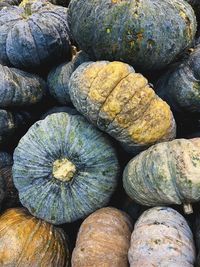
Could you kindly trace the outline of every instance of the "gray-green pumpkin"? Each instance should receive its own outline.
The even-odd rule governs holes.
[[[21,0],[0,0],[0,10],[6,7],[7,7],[11,6],[16,5],[16,6],[20,4]]]

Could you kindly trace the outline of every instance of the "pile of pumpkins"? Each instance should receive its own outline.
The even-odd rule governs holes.
[[[199,0],[48,0],[0,0],[0,267],[6,266],[91,267],[200,267],[200,60],[200,7]]]

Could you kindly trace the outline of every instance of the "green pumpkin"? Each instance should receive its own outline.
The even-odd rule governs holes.
[[[14,153],[13,177],[15,185],[18,190],[21,203],[35,216],[55,224],[60,224],[74,221],[85,216],[99,208],[107,204],[116,187],[119,169],[119,165],[115,151],[108,137],[91,125],[81,115],[70,115],[66,113],[56,113],[48,116],[43,120],[36,122],[21,139]]]

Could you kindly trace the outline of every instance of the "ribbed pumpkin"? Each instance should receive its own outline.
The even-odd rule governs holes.
[[[128,254],[129,259],[130,267],[139,267],[143,266],[148,267],[156,267],[160,266],[165,267],[193,267],[195,259],[195,250],[192,232],[183,216],[176,211],[170,208],[164,207],[158,207],[147,210],[143,213],[136,223],[131,238],[131,245]]]
[[[108,208],[103,208],[95,212],[85,219],[80,228],[78,234],[75,248],[72,255],[72,267],[87,267],[92,266],[99,267],[103,266],[108,267],[128,267],[128,251],[130,244],[130,240],[132,229],[132,224],[130,219],[127,214],[123,212],[111,207],[106,207]]]
[[[50,115],[54,113],[59,113],[63,112],[67,113],[71,115],[77,115],[79,114],[77,110],[74,108],[63,106],[56,106],[50,109],[44,114],[42,115],[41,119],[45,119],[48,115]]]
[[[98,62],[87,62],[80,65],[73,73],[70,79],[69,90],[70,96],[73,103],[77,110],[85,116],[91,122],[118,140],[128,150],[134,153],[139,150],[143,149],[152,144],[161,141],[173,139],[175,135],[176,128],[173,116],[168,105],[158,97],[148,83],[147,79],[139,73],[135,73],[134,69],[130,65],[120,62],[96,61]]]
[[[184,204],[186,213],[192,212],[191,208],[189,204],[200,200],[200,138],[188,139],[179,139],[154,145],[131,160],[127,165],[124,171],[123,180],[124,187],[128,195],[133,199],[139,203],[148,206],[152,206],[170,204]]]
[[[0,216],[0,267],[16,266],[31,267],[35,266],[61,267],[65,267],[69,266],[69,254],[66,235],[65,237],[64,231],[49,224],[32,216],[24,209],[17,208],[19,209],[12,209],[8,210]]]
[[[3,8],[8,7],[14,5],[19,5],[21,1],[22,0],[1,0],[0,3],[0,10]]]
[[[163,0],[165,1],[156,0],[152,1],[148,0],[95,0],[71,0],[69,7],[69,13],[71,25],[71,29],[73,36],[81,49],[85,51],[94,58],[101,60],[117,60],[126,62],[143,71],[159,69],[165,66],[169,63],[182,51],[192,43],[196,30],[196,18],[193,10],[191,6],[183,0]]]
[[[119,168],[115,150],[107,137],[91,125],[80,115],[70,115],[66,113],[57,113],[48,116],[43,120],[38,122],[33,125],[19,143],[14,153],[14,159],[13,172],[14,182],[19,192],[19,196],[22,204],[29,209],[32,214],[47,221],[58,224],[74,221],[102,207],[107,204],[116,186]]]
[[[199,80],[200,78],[200,44],[189,54],[189,56],[182,61],[177,64],[173,66],[162,76],[158,82],[156,87],[156,91],[160,97],[167,101],[174,110],[180,112],[200,112],[200,92],[199,94],[200,84]]]
[[[67,22],[67,8],[56,6],[44,0],[24,0],[19,7],[15,6],[0,10],[0,62],[4,65],[12,65],[18,68],[33,69],[38,69],[40,67],[48,66],[57,62],[67,59],[70,53],[69,40],[69,30]]]

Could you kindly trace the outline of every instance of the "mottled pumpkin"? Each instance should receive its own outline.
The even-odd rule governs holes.
[[[81,51],[76,54],[76,56],[71,60],[73,61],[62,63],[62,64],[58,66],[53,68],[50,72],[47,79],[49,91],[52,96],[61,104],[67,104],[71,102],[69,94],[69,80],[72,74],[79,65],[87,61],[89,61],[89,57],[85,52]]]
[[[67,8],[54,5],[44,0],[25,0],[18,6],[14,6],[0,10],[0,62],[4,65],[12,65],[18,68],[33,69],[38,70],[38,67],[42,68],[63,60],[67,59],[70,53],[69,29],[67,22]]]
[[[156,267],[160,266],[165,267],[193,267],[195,260],[195,250],[192,232],[183,216],[176,211],[170,208],[166,207],[157,207],[148,210],[144,212],[138,220],[135,225],[134,230],[131,236],[131,245],[128,254],[129,262],[131,267],[139,267],[143,266],[148,267]]]
[[[80,228],[78,234],[75,247],[73,251],[72,258],[72,267],[87,267],[92,266],[99,267],[103,266],[108,267],[128,267],[128,251],[130,244],[130,240],[132,229],[132,224],[129,216],[125,213],[115,208],[107,207],[108,208],[103,208],[95,212],[85,219]]]
[[[139,203],[147,206],[151,206],[171,204],[185,205],[185,213],[191,213],[192,211],[189,204],[200,200],[200,138],[188,139],[179,139],[154,145],[145,151],[133,158],[127,165],[123,174],[123,182],[125,190],[130,197]]]
[[[183,0],[163,0],[165,1],[156,0],[152,1],[148,0],[95,0],[71,0],[69,7],[69,13],[71,25],[71,29],[73,36],[81,49],[85,51],[98,60],[117,60],[126,62],[143,71],[159,69],[167,65],[181,52],[190,45],[196,32],[196,19],[193,9],[188,3]]]
[[[161,141],[173,139],[175,136],[176,128],[174,119],[169,106],[156,95],[146,79],[143,75],[136,73],[130,65],[120,62],[96,61],[98,62],[87,62],[80,65],[73,73],[70,79],[69,88],[70,97],[77,110],[81,113],[91,122],[115,138],[129,151],[134,153],[139,150],[143,149],[152,144]]]
[[[18,69],[5,67],[7,66],[0,65],[0,82],[1,80],[0,87],[0,108],[19,107],[24,106],[24,105],[28,106],[32,104],[35,104],[40,101],[46,92],[46,86],[45,82],[39,76],[22,71]]]
[[[57,228],[50,224],[36,218],[32,217],[25,209],[20,208],[16,209],[12,209],[8,210],[0,216],[0,267],[16,266],[31,267],[35,266],[61,267],[65,267],[69,266],[69,252],[68,248],[67,239],[62,229]]]
[[[14,5],[19,5],[21,1],[22,0],[0,0],[0,10],[3,8],[8,7]]]
[[[107,137],[90,124],[81,115],[70,115],[66,113],[56,113],[45,117],[47,118],[34,124],[20,141],[14,153],[13,177],[15,185],[19,192],[20,200],[23,206],[27,207],[32,214],[49,222],[56,224],[71,222],[83,217],[107,204],[116,186],[119,169],[119,165],[115,150]]]

